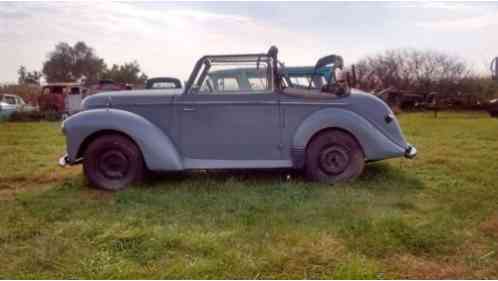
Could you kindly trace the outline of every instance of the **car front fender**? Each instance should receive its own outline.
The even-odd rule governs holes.
[[[304,158],[307,145],[314,135],[322,130],[335,128],[346,131],[353,135],[359,143],[363,150],[366,160],[378,160],[401,156],[405,154],[406,147],[402,147],[392,141],[367,120],[358,114],[348,110],[336,108],[328,108],[317,111],[306,118],[298,127],[293,138],[293,160],[296,166],[301,167],[304,163]]]
[[[127,135],[137,144],[143,155],[146,166],[151,170],[161,171],[176,170],[183,170],[183,165],[179,153],[171,139],[156,126],[145,118],[136,114],[123,110],[106,108],[89,110],[78,113],[65,120],[63,124],[63,131],[66,136],[67,152],[67,156],[68,162],[75,162],[85,141],[99,133],[107,131],[115,131]]]

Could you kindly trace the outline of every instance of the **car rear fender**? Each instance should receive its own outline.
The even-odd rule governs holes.
[[[322,131],[329,129],[340,129],[350,133],[354,136],[362,148],[365,156],[365,160],[379,160],[394,157],[403,156],[405,152],[405,148],[401,147],[393,142],[363,117],[351,111],[337,108],[328,108],[317,111],[306,118],[300,125],[296,131],[293,140],[292,156],[295,167],[303,167],[307,145],[313,137]]]
[[[75,162],[84,148],[90,138],[102,132],[109,131],[113,131],[121,133],[131,138],[138,146],[142,152],[146,166],[151,170],[161,171],[176,170],[184,169],[177,149],[171,139],[156,126],[146,119],[141,116],[127,111],[116,109],[94,109],[78,113],[65,120],[63,129],[66,136],[68,162]]]

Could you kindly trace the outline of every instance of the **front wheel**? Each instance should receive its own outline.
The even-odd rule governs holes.
[[[361,147],[352,135],[348,133],[338,130],[332,130],[322,133],[314,138],[307,148],[305,166],[305,170],[308,177],[312,180],[325,183],[333,184],[338,182],[351,180],[359,176],[363,171],[365,163],[364,154]]]
[[[113,191],[122,190],[132,183],[141,181],[143,178],[145,167],[142,154],[134,142],[124,136],[117,134],[107,135],[99,137],[90,143],[84,155],[83,166],[84,172],[91,185],[103,189]]]

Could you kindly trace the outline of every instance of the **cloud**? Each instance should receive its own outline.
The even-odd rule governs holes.
[[[242,53],[264,52],[272,45],[279,46],[281,59],[288,65],[311,65],[321,56],[336,53],[342,55],[347,63],[352,63],[360,57],[387,49],[405,47],[444,49],[467,54],[489,54],[491,48],[498,18],[497,4],[476,5],[437,3],[410,3],[411,7],[405,10],[404,3],[391,3],[379,5],[364,4],[292,3],[256,3],[157,3],[100,2],[84,3],[35,3],[31,2],[13,3],[0,3],[0,81],[15,81],[17,77],[16,70],[22,64],[31,70],[40,69],[47,54],[59,42],[63,41],[72,44],[82,40],[96,49],[97,54],[109,64],[120,63],[137,60],[149,76],[175,76],[186,80],[197,58],[207,54]]]
[[[42,61],[48,51],[53,49],[57,42],[63,41],[73,44],[81,39],[96,49],[98,55],[104,58],[108,64],[119,63],[136,59],[147,74],[154,76],[178,76],[185,80],[192,69],[196,59],[206,54],[231,53],[245,53],[264,52],[272,45],[286,46],[282,53],[294,64],[313,64],[317,58],[316,54],[328,49],[326,42],[320,41],[310,32],[298,32],[251,17],[232,14],[219,14],[202,10],[161,4],[141,5],[126,3],[99,3],[88,4],[56,3],[32,4],[0,4],[0,26],[6,26],[0,30],[0,35],[5,44],[0,44],[0,51],[11,54],[2,67],[10,67],[10,80],[15,80],[15,70],[21,64],[27,65],[29,69],[40,69]]]
[[[469,16],[459,17],[452,19],[444,19],[421,22],[416,23],[417,27],[439,31],[457,32],[466,31],[473,31],[498,25],[498,11],[493,13],[482,14],[475,16]]]

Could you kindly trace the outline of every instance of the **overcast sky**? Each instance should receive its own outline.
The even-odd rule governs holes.
[[[17,80],[16,72],[20,64],[31,70],[40,70],[48,52],[61,40],[72,44],[78,41],[84,41],[95,49],[98,56],[104,58],[107,64],[120,63],[137,60],[149,76],[177,76],[185,81],[197,58],[205,54],[264,52],[273,44],[279,47],[281,59],[288,65],[312,65],[321,56],[333,53],[343,55],[346,64],[353,63],[361,57],[387,49],[405,47],[439,50],[464,57],[478,70],[485,74],[491,58],[498,55],[498,3],[360,3],[331,3],[289,2],[267,3],[250,2],[154,3],[4,3],[0,4],[0,82],[13,82]]]

